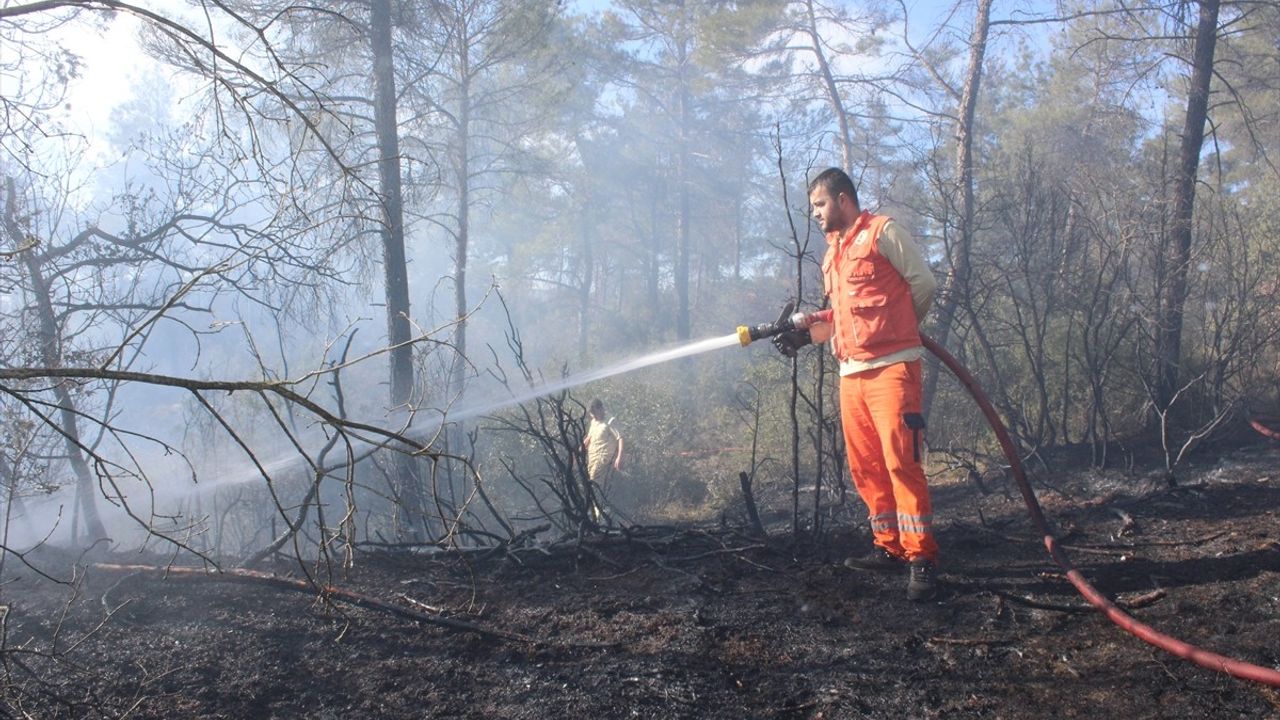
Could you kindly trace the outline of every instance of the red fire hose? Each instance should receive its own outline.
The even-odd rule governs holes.
[[[1064,555],[1048,527],[1041,507],[1027,480],[1017,452],[1001,419],[973,377],[952,355],[930,338],[922,335],[923,345],[944,363],[972,395],[995,432],[1036,529],[1043,534],[1045,545],[1050,555],[1082,596],[1118,626],[1149,644],[1206,668],[1280,688],[1280,671],[1220,655],[1203,649],[1162,633],[1128,615],[1089,583]],[[1252,420],[1254,427],[1268,436],[1280,439],[1280,434]]]
[[[1276,427],[1280,427],[1280,418],[1263,416],[1254,416],[1249,419],[1250,424],[1256,431],[1265,436],[1274,440],[1280,440],[1280,432],[1272,428]]]

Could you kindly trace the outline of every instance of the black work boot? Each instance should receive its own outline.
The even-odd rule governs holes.
[[[905,561],[886,550],[877,546],[864,555],[847,557],[843,562],[844,566],[852,569],[884,571],[896,569],[902,565]]]
[[[922,602],[932,599],[936,593],[936,584],[937,566],[935,562],[925,559],[918,559],[910,561],[910,575],[907,587],[907,594],[909,601]]]

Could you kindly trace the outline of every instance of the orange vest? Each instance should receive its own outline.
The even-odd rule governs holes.
[[[877,249],[882,230],[891,218],[863,211],[844,237],[828,234],[829,245],[822,267],[825,292],[830,298],[833,311],[834,333],[833,340],[836,357],[842,360],[869,360],[921,345],[916,315],[908,282]]]

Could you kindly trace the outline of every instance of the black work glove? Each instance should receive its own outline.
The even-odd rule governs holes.
[[[779,352],[785,356],[791,358],[797,357],[797,352],[799,348],[812,344],[812,339],[809,329],[787,331],[774,336],[772,342]]]

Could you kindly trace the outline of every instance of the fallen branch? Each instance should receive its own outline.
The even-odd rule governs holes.
[[[1083,613],[1096,612],[1095,608],[1087,604],[1069,603],[1057,603],[1039,600],[1029,596],[1024,596],[1005,591],[992,588],[984,588],[989,592],[1003,599],[1031,608],[1068,613]]]
[[[125,572],[214,581],[255,583],[286,590],[315,593],[328,600],[335,600],[460,632],[465,632],[491,638],[531,643],[537,643],[536,639],[519,634],[489,629],[467,622],[416,611],[392,603],[336,586],[318,586],[307,582],[246,569],[225,569],[220,572],[213,572],[201,567],[159,566],[100,563],[94,563],[89,568],[106,572]]]
[[[1065,548],[1085,551],[1089,549],[1114,548],[1163,547],[1171,547],[1193,545],[1200,545],[1227,535],[1229,531],[1216,532],[1197,538],[1186,540],[1164,541],[1151,540],[1121,544],[1098,544],[1064,545]]]
[[[1069,613],[1085,613],[1096,612],[1096,608],[1089,604],[1057,603],[1040,600],[1027,596],[1023,596],[990,587],[982,587],[987,591],[1007,600],[1032,608]],[[1149,606],[1163,599],[1167,593],[1162,589],[1158,589],[1128,600],[1117,599],[1114,605],[1126,610],[1130,610]]]
[[[1155,540],[1133,541],[1122,543],[1072,543],[1064,541],[1064,536],[1055,537],[1059,547],[1065,550],[1087,554],[1118,556],[1128,554],[1135,549],[1147,547],[1169,547],[1201,545],[1226,535],[1229,531],[1218,531],[1201,537],[1185,540],[1175,540],[1165,541]],[[1024,544],[1043,546],[1044,539],[1023,537],[1001,532],[987,527],[965,523],[956,523],[957,526],[968,527],[980,532],[995,536],[1008,541]]]
[[[1010,542],[1033,545],[1043,545],[1044,540],[1018,536],[998,531],[990,528],[964,523],[956,523],[957,525],[971,527],[979,532],[991,535]],[[1116,556],[1127,554],[1124,550],[1116,549],[1107,549],[1069,544],[1062,542],[1064,536],[1055,537],[1055,539],[1063,549],[1089,554]],[[1119,548],[1127,546],[1107,546]]]

